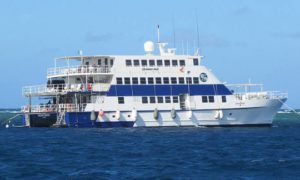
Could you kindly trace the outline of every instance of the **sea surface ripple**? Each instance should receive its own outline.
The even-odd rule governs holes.
[[[149,128],[119,128],[111,129],[29,128],[0,128],[0,179],[93,179],[97,178],[104,179],[180,179],[197,179],[201,178],[210,179],[275,179],[296,179],[300,177],[300,120],[288,114],[278,114],[272,128]]]

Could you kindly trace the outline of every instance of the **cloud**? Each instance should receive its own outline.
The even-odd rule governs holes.
[[[273,37],[280,38],[295,39],[299,39],[300,37],[300,32],[274,32],[276,33],[272,33],[271,36]]]
[[[116,37],[114,35],[110,33],[100,34],[96,34],[91,32],[87,32],[85,36],[85,40],[88,42],[106,42],[110,41],[114,38]]]
[[[250,12],[250,9],[248,7],[244,6],[245,7],[241,7],[233,11],[233,15],[236,15],[237,16],[246,14]]]
[[[199,38],[200,48],[201,46],[204,47],[219,47],[217,48],[224,47],[229,47],[231,43],[225,39],[214,35],[208,35],[206,36],[200,36]]]

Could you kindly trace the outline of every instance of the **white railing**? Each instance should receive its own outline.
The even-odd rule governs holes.
[[[30,96],[28,95],[34,96],[49,95],[53,95],[61,93],[74,92],[94,91],[99,92],[105,92],[109,90],[110,86],[110,84],[108,83],[95,83],[93,84],[87,84],[89,85],[81,84],[55,84],[43,85],[29,86],[23,87],[22,91],[22,95],[25,96]]]
[[[31,112],[36,113],[57,112],[82,112],[84,111],[87,104],[57,104],[59,105],[53,104],[42,104],[40,105],[32,105],[31,108]],[[21,109],[21,111],[25,113],[30,111],[30,107],[28,104],[27,106],[23,106]]]
[[[53,76],[63,76],[74,75],[89,74],[93,74],[110,73],[111,71],[111,67],[109,66],[85,66],[81,65],[82,66],[59,67],[53,68],[49,68],[47,71],[47,75],[48,77]]]
[[[31,112],[56,112],[57,110],[57,106],[53,104],[43,104],[39,105],[32,105],[31,108]],[[28,104],[27,106],[23,106],[21,109],[22,112],[29,112],[30,108],[30,107]]]
[[[64,111],[65,112],[82,112],[84,111],[87,104],[59,104],[58,107],[58,111],[60,112]]]
[[[66,86],[62,84],[56,85],[40,85],[30,86],[26,86],[22,88],[22,94],[23,96],[39,94],[54,94],[62,91],[65,87]]]
[[[233,84],[229,85],[225,85],[231,90],[233,90],[233,94],[237,100],[256,99],[279,99],[286,98],[288,97],[288,93],[284,93],[277,91],[263,91],[263,85],[261,84]]]

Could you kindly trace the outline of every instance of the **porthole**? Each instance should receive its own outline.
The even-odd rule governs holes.
[[[201,73],[200,75],[200,79],[202,82],[206,82],[208,78],[207,74],[205,73]]]

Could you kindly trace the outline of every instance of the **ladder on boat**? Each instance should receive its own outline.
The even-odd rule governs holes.
[[[65,120],[65,111],[63,110],[64,111],[59,111],[57,115],[57,120],[55,124],[52,126],[57,127],[61,127],[66,125]]]

